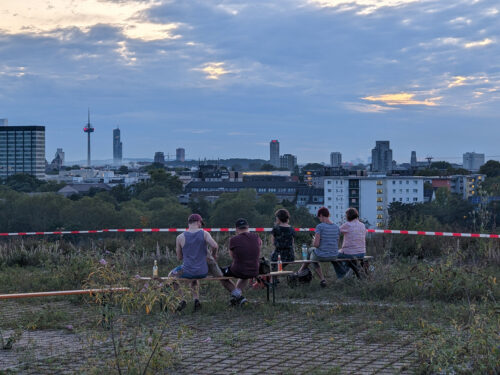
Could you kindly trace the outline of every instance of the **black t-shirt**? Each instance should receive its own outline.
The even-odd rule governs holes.
[[[277,250],[293,250],[293,240],[295,235],[295,231],[293,227],[286,227],[277,225],[272,228],[272,234],[274,238],[274,245]]]

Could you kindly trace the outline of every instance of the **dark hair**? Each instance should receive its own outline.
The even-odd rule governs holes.
[[[275,212],[275,216],[280,222],[284,223],[288,221],[290,217],[288,210],[284,209],[280,209]]]
[[[354,208],[348,208],[346,211],[346,216],[348,221],[351,221],[355,219],[359,218],[359,214],[357,210]]]
[[[325,207],[322,207],[318,210],[317,215],[318,217],[321,216],[325,217],[329,217],[330,215],[330,214],[329,210]]]

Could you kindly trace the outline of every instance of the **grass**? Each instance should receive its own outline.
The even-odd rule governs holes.
[[[331,264],[322,265],[329,285],[326,289],[320,288],[316,277],[311,284],[290,288],[283,277],[277,289],[277,304],[273,305],[265,301],[265,290],[249,290],[244,293],[251,303],[243,308],[229,308],[229,293],[216,282],[201,283],[202,311],[194,314],[191,305],[179,315],[172,315],[173,328],[179,340],[187,342],[201,336],[204,341],[208,337],[233,356],[235,350],[246,350],[259,344],[260,335],[285,329],[294,334],[297,324],[313,330],[315,339],[321,339],[326,333],[333,343],[340,337],[358,336],[366,344],[388,344],[401,341],[408,334],[415,339],[417,354],[415,370],[421,373],[494,373],[500,368],[497,342],[500,329],[498,306],[500,292],[497,281],[500,277],[498,265],[485,262],[468,263],[455,254],[425,262],[408,258],[394,259],[377,259],[375,263],[376,273],[361,281],[352,279],[337,283]],[[38,249],[32,254],[24,248],[18,258],[14,251],[9,251],[9,259],[21,259],[26,265],[13,264],[9,266],[5,260],[0,267],[0,293],[81,288],[93,264],[103,257],[116,268],[131,276],[151,274],[152,258],[136,250],[132,253],[117,248],[113,253],[102,253],[96,250],[67,252],[51,248],[46,251]],[[0,306],[0,328],[32,330],[62,329],[69,324],[75,325],[75,330],[89,331],[94,327],[92,321],[81,316],[99,315],[99,311],[88,307],[81,297],[10,301]],[[170,257],[159,262],[161,274],[165,274],[179,262]],[[311,374],[338,374],[341,368],[334,366],[329,368],[311,369]],[[159,309],[154,309],[151,314],[140,317],[142,323],[153,327]],[[222,321],[220,329],[205,332],[205,327],[212,326],[214,321]],[[218,262],[222,265],[230,264],[226,254],[222,254]],[[179,363],[167,352],[168,364]],[[47,302],[53,303],[53,307],[45,307]],[[356,349],[352,343],[346,347]]]

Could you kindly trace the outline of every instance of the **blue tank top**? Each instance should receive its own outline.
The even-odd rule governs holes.
[[[204,238],[204,230],[200,230],[196,232],[184,232],[185,243],[182,249],[183,259],[183,274],[191,276],[199,276],[203,277],[207,275],[208,271],[207,258],[207,245]]]

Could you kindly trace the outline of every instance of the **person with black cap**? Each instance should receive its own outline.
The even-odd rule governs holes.
[[[235,287],[231,292],[231,305],[242,305],[247,302],[246,298],[242,295],[242,291],[249,285],[249,280],[259,275],[259,261],[262,242],[259,236],[254,233],[249,232],[249,225],[246,219],[240,218],[235,222],[236,231],[236,235],[231,238],[229,244],[229,252],[232,259],[231,265],[222,269],[223,276],[239,278]]]

